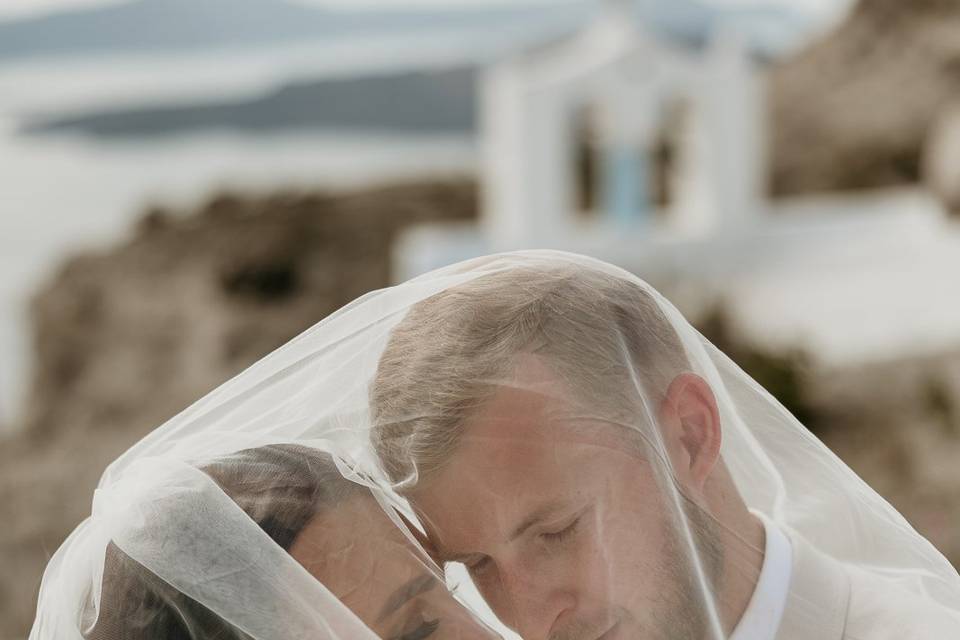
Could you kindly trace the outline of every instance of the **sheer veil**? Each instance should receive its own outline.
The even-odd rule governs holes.
[[[91,512],[52,557],[44,575],[31,640],[70,638],[384,638],[399,640],[492,638],[515,634],[528,640],[588,638],[726,638],[738,632],[767,566],[774,532],[788,540],[787,565],[808,557],[840,574],[897,602],[919,602],[933,615],[956,621],[960,607],[960,577],[942,555],[760,386],[696,331],[666,299],[636,276],[592,258],[551,251],[525,251],[469,260],[366,295],[325,319],[154,430],[107,467],[92,500]],[[817,601],[790,595],[783,598],[781,637],[809,637],[783,630],[812,628],[828,614]]]

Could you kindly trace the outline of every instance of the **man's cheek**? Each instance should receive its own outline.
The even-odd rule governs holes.
[[[574,560],[580,568],[579,580],[583,587],[583,593],[602,601],[606,599],[606,595],[609,590],[612,576],[616,568],[616,559],[612,556],[608,547],[608,541],[603,538],[601,530],[594,529],[584,534],[577,549],[577,556]]]

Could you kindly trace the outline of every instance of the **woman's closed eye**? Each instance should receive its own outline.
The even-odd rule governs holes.
[[[466,567],[471,574],[481,572],[489,566],[492,559],[488,556],[483,556],[472,562],[465,563]]]
[[[438,628],[440,624],[440,619],[426,620],[421,619],[415,622],[412,629],[390,639],[393,640],[423,640],[433,634]]]

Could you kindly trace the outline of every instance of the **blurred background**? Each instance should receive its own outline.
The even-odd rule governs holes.
[[[511,0],[3,0],[0,17],[0,523],[0,639],[26,638],[44,564],[72,528],[89,513],[92,491],[105,465],[143,435],[198,397],[353,298],[437,266],[485,252],[549,246],[593,255],[633,270],[669,296],[705,334],[772,392],[956,564],[960,563],[960,52],[960,2],[950,0]]]

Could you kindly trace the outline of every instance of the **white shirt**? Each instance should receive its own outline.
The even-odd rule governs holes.
[[[764,524],[765,534],[765,542],[764,557],[757,585],[744,613],[728,640],[773,640],[780,625],[788,595],[792,570],[792,546],[790,540],[778,526],[759,512],[752,512]]]

